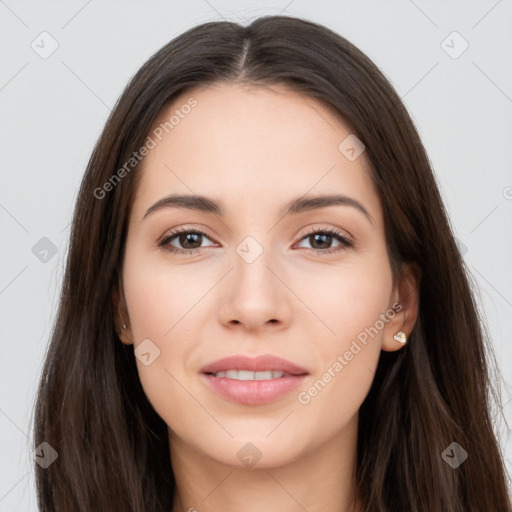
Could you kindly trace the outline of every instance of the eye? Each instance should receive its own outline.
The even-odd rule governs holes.
[[[159,246],[172,253],[187,254],[195,253],[201,249],[201,244],[203,237],[209,238],[204,232],[196,229],[193,230],[185,227],[186,228],[179,228],[169,233],[162,239],[158,242],[158,246]],[[174,240],[182,246],[182,248],[171,245]]]
[[[344,250],[347,248],[353,247],[353,243],[341,233],[335,230],[329,229],[317,229],[311,231],[300,240],[309,240],[314,245],[320,245],[320,248],[313,247],[311,250],[322,255],[330,254]],[[334,247],[326,247],[326,245],[330,246],[333,238],[339,241],[339,245]]]
[[[166,235],[158,242],[158,246],[172,253],[185,255],[194,253],[204,248],[201,243],[204,238],[210,239],[203,231],[184,227],[176,229]],[[311,231],[301,238],[301,241],[306,240],[311,241],[313,245],[320,245],[320,247],[314,247],[309,249],[318,254],[325,255],[344,250],[354,246],[352,242],[340,232],[330,229],[317,229]],[[339,242],[338,246],[331,247],[333,238]],[[171,243],[176,242],[182,247],[177,247]]]

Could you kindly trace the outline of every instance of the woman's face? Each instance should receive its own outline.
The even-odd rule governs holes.
[[[127,337],[135,346],[140,381],[154,409],[169,426],[172,438],[219,463],[247,466],[247,454],[269,467],[287,464],[357,425],[357,412],[371,386],[381,349],[394,351],[402,346],[392,338],[404,325],[404,313],[391,308],[401,297],[393,287],[380,202],[370,177],[364,150],[341,120],[315,100],[297,95],[284,87],[250,88],[233,85],[217,85],[184,92],[161,116],[150,134],[153,142],[138,171],[142,173],[131,210],[122,275],[124,298],[121,302]],[[202,373],[206,366],[222,358],[241,355],[251,359],[261,355],[279,356],[297,367],[293,370],[278,362],[262,361],[262,366],[251,366],[251,361],[238,360],[218,365],[214,371],[257,370],[256,375],[249,372],[209,375]],[[200,195],[218,204],[218,210],[198,208]],[[161,202],[171,196],[192,196],[183,205]],[[311,198],[342,195],[346,200],[311,203]]]

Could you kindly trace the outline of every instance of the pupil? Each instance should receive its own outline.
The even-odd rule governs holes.
[[[201,235],[197,233],[187,233],[189,234],[185,234],[181,235],[180,240],[181,245],[186,248],[197,248],[195,247],[190,247],[189,244],[189,239],[192,237],[200,237]],[[191,243],[194,244],[194,240],[192,239]],[[197,239],[196,242],[197,244]],[[200,247],[200,242],[199,245]]]
[[[316,234],[312,236],[315,238],[315,242],[316,244],[316,239],[318,236],[321,240],[320,243],[324,242],[322,243],[329,245],[326,241],[327,238],[328,240],[331,236],[332,235],[324,234]],[[322,247],[320,248],[324,248],[326,247]]]

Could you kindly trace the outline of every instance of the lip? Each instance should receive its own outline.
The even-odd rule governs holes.
[[[263,355],[256,357],[250,357],[243,355],[235,355],[212,362],[201,369],[200,379],[213,391],[229,401],[249,405],[262,405],[276,400],[300,386],[309,375],[307,370],[285,359],[270,355]],[[286,372],[282,377],[265,380],[246,381],[224,377],[215,377],[214,373],[230,369],[238,370],[261,371],[270,370]]]
[[[232,369],[238,370],[261,371],[269,370],[274,371],[281,371],[295,376],[299,375],[308,374],[307,370],[285,359],[268,354],[261,355],[256,357],[251,357],[241,354],[231,356],[220,359],[206,365],[199,371],[202,373],[215,373],[220,371],[224,371]]]

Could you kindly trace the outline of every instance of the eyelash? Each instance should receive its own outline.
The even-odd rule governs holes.
[[[158,246],[165,250],[178,255],[189,255],[201,250],[203,248],[188,249],[180,249],[170,246],[169,243],[178,235],[182,233],[195,234],[201,235],[210,238],[207,234],[200,230],[185,227],[183,228],[177,228],[161,239],[157,243]],[[331,236],[337,239],[342,243],[339,246],[323,250],[321,249],[307,249],[322,255],[326,255],[352,248],[354,244],[341,233],[333,229],[313,229],[302,237],[299,241],[300,242],[314,234],[321,234]]]

